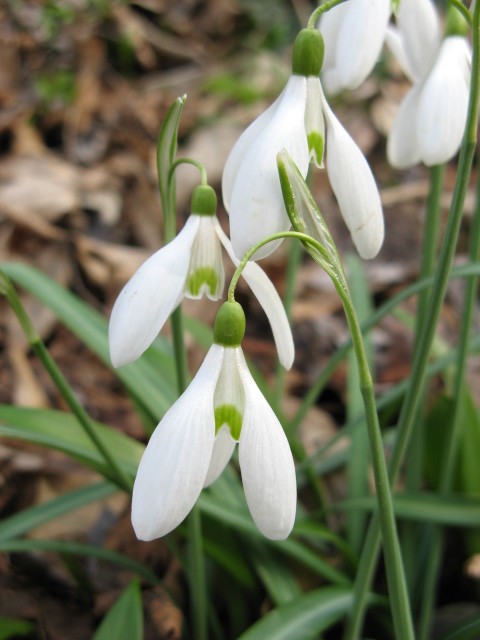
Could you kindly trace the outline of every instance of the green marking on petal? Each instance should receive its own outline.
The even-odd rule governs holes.
[[[223,425],[227,425],[230,429],[231,434],[234,439],[238,441],[240,436],[243,418],[241,414],[235,406],[230,404],[224,404],[215,408],[215,428],[217,433]]]
[[[314,161],[318,168],[323,165],[324,141],[324,137],[320,133],[316,131],[311,131],[307,136],[308,146],[310,154],[310,158]]]
[[[212,296],[215,296],[218,285],[218,275],[214,269],[210,267],[200,267],[188,276],[187,289],[192,296],[199,297],[201,289],[203,285],[207,286]]]

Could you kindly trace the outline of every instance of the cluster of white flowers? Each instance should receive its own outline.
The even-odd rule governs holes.
[[[431,0],[401,0],[393,26],[391,0],[350,0],[324,13],[317,28],[302,29],[293,47],[292,74],[279,98],[245,130],[233,148],[224,168],[222,187],[224,204],[229,215],[232,244],[222,230],[216,216],[216,194],[206,183],[194,190],[190,218],[176,238],[149,258],[125,286],[114,305],[109,328],[110,354],[115,367],[134,361],[148,348],[182,297],[222,299],[225,279],[221,251],[222,245],[236,267],[245,253],[268,236],[288,230],[290,226],[282,195],[276,161],[278,152],[286,150],[305,178],[311,162],[326,170],[340,210],[361,257],[374,258],[383,243],[384,229],[382,206],[373,175],[365,157],[333,113],[325,97],[319,74],[328,93],[359,87],[372,70],[386,41],[414,84],[401,105],[387,143],[389,161],[398,168],[416,163],[435,164],[448,160],[457,152],[465,124],[469,87],[470,48],[466,37],[456,35],[440,36],[440,21]],[[240,346],[246,324],[239,304],[230,301],[221,306],[214,329],[214,342],[191,384],[160,421],[141,460],[133,491],[132,518],[137,537],[147,540],[167,534],[183,521],[204,487],[216,481],[239,442],[239,461],[247,503],[256,525],[268,538],[281,539],[289,535],[295,520],[296,486],[294,462],[282,427],[250,375]],[[290,369],[295,351],[290,328],[281,300],[270,280],[256,263],[248,262],[242,274],[262,305],[269,320],[282,364]],[[254,256],[256,260],[270,254],[282,240],[264,245]]]
[[[337,6],[322,16],[319,26],[324,37],[326,50],[323,79],[327,92],[333,94],[345,89],[356,89],[371,72],[385,41],[413,86],[401,103],[387,140],[387,154],[390,164],[397,168],[405,168],[422,162],[428,166],[444,163],[452,158],[459,150],[466,122],[469,92],[471,57],[470,43],[463,33],[447,31],[443,37],[439,14],[431,0],[400,0],[394,23],[388,21],[392,16],[391,0],[351,0]]]

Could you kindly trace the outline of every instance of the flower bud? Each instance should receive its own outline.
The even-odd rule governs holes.
[[[322,67],[324,55],[324,42],[321,33],[315,29],[303,29],[298,34],[294,44],[292,55],[292,70],[293,74],[307,77],[312,76],[319,76]]]
[[[239,303],[227,301],[223,303],[218,312],[215,320],[214,329],[214,343],[226,347],[237,347],[241,344],[245,331],[245,317],[243,309]]]
[[[216,215],[217,205],[217,197],[213,188],[208,185],[199,185],[193,191],[191,203],[191,214],[210,216]]]

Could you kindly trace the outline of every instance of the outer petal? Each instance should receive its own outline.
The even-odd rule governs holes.
[[[419,148],[422,160],[428,166],[444,163],[452,158],[458,152],[464,132],[467,114],[469,95],[470,63],[470,49],[467,40],[462,37],[456,36],[446,38],[443,43],[436,63],[425,82],[419,103],[416,125]]]
[[[116,367],[126,364],[138,358],[150,345],[181,298],[182,292],[189,266],[191,248],[197,231],[199,216],[190,216],[182,230],[175,239],[150,257],[137,271],[121,291],[113,307],[109,327],[109,342],[112,364]]]
[[[232,191],[230,205],[230,220],[232,244],[236,255],[243,256],[247,250],[267,236],[288,229],[290,225],[284,206],[276,164],[276,155],[283,147],[288,150],[302,173],[306,175],[309,163],[309,155],[304,122],[306,102],[306,78],[294,75],[290,77],[276,108],[265,126],[261,130],[255,125],[256,136],[254,141],[249,133],[249,145],[239,165]],[[271,242],[256,253],[255,259],[259,259],[270,254],[277,246]]]
[[[228,214],[230,210],[232,194],[239,169],[243,161],[251,146],[263,130],[273,118],[278,107],[283,97],[283,91],[269,108],[254,120],[243,132],[233,147],[226,161],[222,177],[222,196],[225,208]]]
[[[296,480],[294,463],[287,438],[276,416],[256,385],[247,367],[242,351],[238,348],[237,355],[240,376],[244,386],[246,405],[239,447],[239,459],[246,500],[253,519],[259,530],[267,537],[274,540],[285,539],[289,534],[294,524],[296,508]]]
[[[414,165],[420,161],[420,152],[417,137],[417,130],[415,126],[419,103],[423,88],[423,84],[417,84],[406,95],[400,105],[387,141],[387,155],[389,163],[394,167],[400,169]]]
[[[318,28],[322,34],[324,41],[324,58],[322,70],[322,82],[327,92],[332,95],[341,91],[342,89],[336,67],[336,44],[339,38],[341,28],[349,9],[349,3],[343,3],[334,7],[321,15],[318,25]]]
[[[440,45],[440,25],[438,15],[431,0],[401,0],[397,15],[397,25],[403,41],[406,55],[409,61],[409,67],[417,81],[423,78],[429,71],[438,53]]]
[[[166,535],[181,523],[195,504],[203,486],[211,458],[215,435],[213,401],[214,392],[223,358],[223,347],[213,344],[194,379],[187,389],[169,410],[155,430],[140,462],[133,490],[132,505],[132,523],[138,538],[142,540],[150,540]]]
[[[264,271],[255,263],[249,261],[243,272],[243,276],[260,303],[266,314],[270,324],[281,364],[288,370],[292,366],[295,353],[293,338],[290,325],[282,302],[273,284]],[[217,232],[224,247],[236,267],[240,262],[234,253],[230,242],[217,222]]]
[[[336,44],[336,70],[341,88],[355,89],[363,82],[370,73],[378,59],[384,41],[387,24],[391,13],[390,0],[355,0],[347,4],[348,8]]]
[[[377,187],[371,170],[363,154],[353,140],[334,115],[324,99],[324,108],[327,125],[327,172],[341,212],[346,224],[349,229],[354,243],[361,257],[367,259],[374,258],[382,246],[384,235],[384,224],[382,207]]]
[[[236,441],[231,437],[230,430],[226,427],[222,427],[217,434],[215,438],[211,459],[207,474],[204,483],[204,487],[208,487],[218,478],[225,468],[229,461],[233,453],[236,443]]]
[[[411,67],[409,58],[406,52],[404,42],[398,29],[392,26],[389,26],[386,31],[385,40],[387,47],[396,59],[398,63],[407,77],[412,83],[416,81],[418,74],[416,70]]]

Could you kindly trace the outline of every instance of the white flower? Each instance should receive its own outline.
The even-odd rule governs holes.
[[[391,14],[391,0],[350,0],[334,7],[321,15],[318,26],[323,36],[325,45],[325,55],[322,73],[322,81],[327,94],[335,94],[345,89],[354,89],[361,85],[372,70],[379,57],[385,38],[388,21]]]
[[[139,466],[133,491],[132,508],[132,521],[137,537],[143,540],[150,540],[167,534],[182,522],[194,505],[203,487],[208,486],[220,475],[231,457],[235,444],[239,442],[239,462],[247,504],[255,524],[264,535],[271,539],[285,539],[294,525],[296,506],[296,481],[294,463],[286,436],[277,418],[258,388],[248,369],[239,343],[243,334],[234,333],[232,344],[219,344],[216,321],[216,339],[198,372],[187,389],[166,414],[152,435]],[[232,304],[242,310],[238,304],[228,302],[223,305],[229,312]]]
[[[469,95],[471,50],[467,39],[461,36],[448,36],[441,42],[439,19],[431,0],[401,0],[397,18],[397,29],[390,28],[387,35],[387,43],[413,84],[401,103],[387,141],[387,153],[389,161],[395,168],[405,168],[420,162],[430,166],[446,162],[456,154],[460,146],[466,122]]]
[[[240,263],[234,254],[230,243],[220,226],[213,207],[213,212],[198,214],[192,212],[180,233],[169,243],[152,255],[136,272],[121,291],[112,310],[109,327],[109,345],[112,364],[117,367],[136,360],[151,344],[170,315],[184,297],[198,298],[204,295],[215,301],[222,297],[224,285],[224,272],[221,254],[222,244],[236,266]],[[251,263],[243,270],[243,276],[260,302],[269,320],[281,362],[287,369],[291,367],[294,356],[294,347],[290,326],[282,303],[272,282],[258,265]],[[212,189],[209,187],[199,187],[199,189]]]
[[[305,179],[311,158],[319,167],[323,166],[323,155],[326,138],[326,168],[341,211],[358,251],[363,258],[372,258],[377,254],[383,241],[383,213],[377,188],[369,166],[360,150],[331,111],[324,96],[318,75],[321,65],[321,55],[318,65],[310,63],[322,39],[321,34],[312,28],[300,32],[294,47],[293,58],[293,73],[276,102],[246,129],[233,148],[225,166],[222,185],[224,204],[229,213],[232,244],[236,255],[244,255],[247,250],[267,236],[287,230],[290,226],[282,197],[276,162],[277,153],[285,148]],[[270,254],[277,246],[270,243],[254,254],[253,259],[258,259]]]

